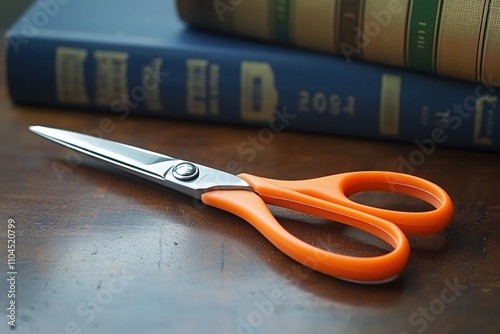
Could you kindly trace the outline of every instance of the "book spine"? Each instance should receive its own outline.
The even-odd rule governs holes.
[[[10,33],[8,37],[7,68],[9,91],[14,102],[38,105],[101,110],[114,113],[122,119],[132,114],[258,126],[276,131],[286,129],[368,138],[412,142],[425,147],[440,145],[465,148],[500,151],[499,94],[495,87],[435,77],[390,67],[377,66],[360,62],[346,64],[344,60],[298,50],[294,52],[272,45],[241,49],[236,47],[231,50],[189,45],[162,46],[125,44],[58,38],[33,38],[21,45],[22,37]]]
[[[500,44],[498,29],[500,23],[498,0],[458,0],[454,1],[434,0],[258,0],[247,1],[238,0],[177,0],[179,13],[188,23],[222,31],[296,46],[343,56],[348,59],[361,59],[474,82],[481,82],[489,85],[500,80],[500,66],[494,66],[498,63]]]

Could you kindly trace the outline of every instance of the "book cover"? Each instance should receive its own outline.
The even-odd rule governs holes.
[[[99,110],[125,117],[132,114],[257,126],[270,131],[297,130],[358,137],[413,142],[423,148],[437,145],[499,151],[498,90],[492,86],[464,82],[355,61],[348,64],[342,59],[323,54],[237,39],[188,28],[177,16],[175,0],[145,0],[140,2],[132,0],[41,0],[34,3],[6,34],[8,87],[12,101],[34,105]]]

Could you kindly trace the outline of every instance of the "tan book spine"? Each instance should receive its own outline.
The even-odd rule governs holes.
[[[232,21],[234,32],[238,34],[266,40],[273,40],[270,17],[270,12],[269,8],[270,4],[268,0],[254,0],[250,1],[241,1],[241,4],[234,8],[233,12],[227,15]]]
[[[478,78],[477,63],[481,57],[482,51],[482,45],[481,41],[485,32],[485,25],[487,9],[487,1],[483,0],[458,0],[454,1],[444,1],[442,10],[437,55],[437,73],[444,76],[448,76],[476,82]]]
[[[402,67],[405,65],[405,50],[406,28],[407,18],[410,0],[402,0],[398,1],[390,0],[379,0],[377,1],[366,1],[364,17],[363,30],[365,37],[363,55],[364,59],[370,61],[394,65]]]
[[[296,46],[327,52],[334,53],[337,46],[337,7],[341,0],[311,0],[309,1],[294,1],[294,16],[293,25],[291,29],[293,36],[293,41]]]
[[[486,85],[495,86],[500,86],[500,0],[492,0],[489,11],[489,17],[487,23],[485,36],[482,62],[481,67],[481,74],[480,81]]]

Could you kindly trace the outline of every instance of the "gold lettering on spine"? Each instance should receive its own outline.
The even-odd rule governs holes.
[[[85,104],[89,103],[89,98],[86,91],[85,82],[85,72],[84,63],[87,57],[87,50],[78,48],[58,47],[56,50],[56,87],[58,100],[63,103],[80,104]]]
[[[207,71],[208,61],[201,59],[188,59],[186,64],[187,66],[187,101],[186,106],[188,114],[199,115],[205,115],[207,112],[207,106],[206,102],[207,94]]]
[[[385,74],[382,77],[381,89],[379,127],[379,131],[381,135],[386,135],[395,136],[399,135],[400,109],[402,84],[402,80],[401,76]]]
[[[161,100],[160,95],[161,72],[161,67],[163,64],[163,58],[154,58],[149,65],[144,66],[142,70],[142,78],[144,91],[146,95],[146,102],[150,110],[158,111],[162,110],[162,104]]]
[[[98,50],[94,52],[94,57],[97,63],[96,86],[97,86],[96,99],[96,104],[103,106],[109,106],[117,99],[122,100],[122,97],[128,95],[127,86],[128,53],[124,52]]]
[[[480,98],[477,101],[474,130],[474,143],[480,145],[489,146],[493,145],[493,132],[495,120],[495,110],[499,99],[495,96],[491,96],[487,95]]]

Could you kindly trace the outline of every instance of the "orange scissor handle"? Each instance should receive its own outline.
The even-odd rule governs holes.
[[[267,179],[246,174],[238,175],[249,183],[259,195],[246,190],[218,190],[205,193],[201,196],[204,203],[235,214],[248,221],[280,250],[303,265],[328,275],[351,281],[370,283],[378,283],[394,279],[403,269],[409,257],[409,245],[405,235],[397,224],[409,232],[422,234],[431,233],[445,227],[451,218],[453,206],[449,197],[442,189],[428,181],[408,175],[388,172],[355,172],[302,181],[286,181]],[[317,248],[299,239],[288,232],[282,227],[269,210],[265,203],[271,204],[322,217],[349,225],[368,232],[384,240],[394,248],[392,252],[381,256],[369,257],[356,257],[341,255]],[[429,213],[407,213],[374,208],[351,201],[347,197],[356,192],[376,190],[392,191],[413,196],[431,203],[437,209]],[[419,223],[419,219],[429,219],[431,222]],[[394,219],[395,223],[390,222],[387,218]]]
[[[202,201],[206,204],[235,214],[249,222],[273,244],[284,253],[298,262],[310,268],[328,275],[351,281],[367,283],[380,283],[392,280],[402,271],[407,262],[409,254],[409,245],[405,236],[397,226],[380,218],[359,212],[352,215],[355,211],[346,207],[339,207],[332,203],[330,208],[302,206],[297,209],[301,211],[317,215],[363,229],[379,237],[395,248],[392,252],[377,257],[353,257],[329,252],[311,245],[299,239],[284,229],[274,217],[262,199],[255,193],[243,190],[216,190],[202,194]]]
[[[205,204],[213,206],[235,214],[246,220],[258,230],[273,244],[283,252],[300,263],[322,273],[346,280],[369,283],[378,283],[392,280],[402,271],[408,259],[409,253],[409,245],[405,235],[396,225],[381,218],[322,199],[277,186],[265,179],[249,175],[239,175],[252,185],[259,195],[249,191],[241,190],[218,190],[208,192],[202,195],[202,199]],[[336,221],[364,230],[384,240],[395,249],[390,253],[374,257],[353,257],[330,252],[313,246],[299,239],[291,234],[282,227],[269,210],[265,203],[273,204]]]
[[[453,213],[454,207],[449,195],[439,186],[427,180],[406,174],[392,172],[374,171],[365,171],[361,172],[351,172],[313,179],[296,181],[289,181],[266,179],[246,174],[238,175],[251,184],[254,190],[269,204],[280,203],[284,200],[297,201],[296,194],[304,194],[338,204],[382,218],[396,224],[405,234],[426,235],[435,233],[444,229],[450,223]],[[389,210],[358,203],[348,199],[353,194],[367,191],[382,191],[408,195],[423,200],[434,206],[435,210],[420,212],[409,212]]]

